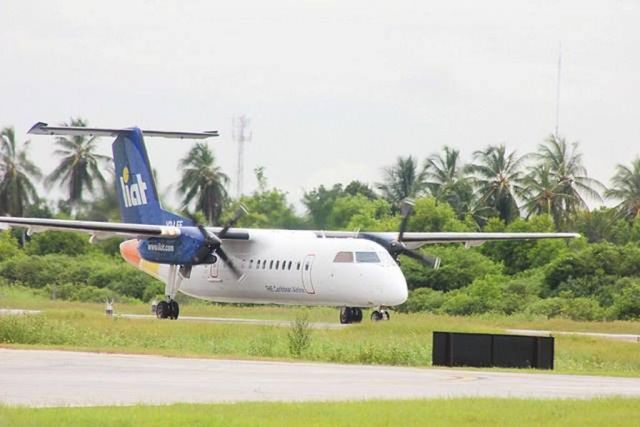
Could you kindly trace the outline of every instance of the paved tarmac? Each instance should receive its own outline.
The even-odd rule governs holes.
[[[535,398],[589,398],[601,396],[640,396],[640,378],[626,378],[480,371],[440,368],[413,368],[377,366],[178,358],[141,355],[101,354],[77,352],[0,349],[0,404],[35,406],[82,406],[144,404],[166,404],[180,402],[297,401],[392,399],[478,396]]]

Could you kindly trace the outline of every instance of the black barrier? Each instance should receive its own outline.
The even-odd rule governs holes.
[[[554,353],[554,337],[512,335],[441,332],[433,332],[433,340],[432,361],[433,365],[450,366],[496,367],[553,369]]]

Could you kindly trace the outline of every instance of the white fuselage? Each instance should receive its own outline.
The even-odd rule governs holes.
[[[243,274],[238,281],[224,262],[219,259],[214,264],[194,266],[189,277],[182,280],[178,291],[191,296],[211,301],[241,303],[263,303],[362,307],[395,306],[404,302],[408,295],[406,280],[397,264],[383,247],[369,240],[348,238],[318,238],[314,232],[279,230],[250,230],[250,241],[224,240],[224,249],[232,257],[234,264]],[[167,283],[169,276],[169,266],[140,261],[137,267]],[[134,264],[123,251],[124,258]]]

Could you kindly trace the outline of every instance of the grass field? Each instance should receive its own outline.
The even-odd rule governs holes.
[[[292,351],[291,343],[296,337],[291,328],[271,326],[226,324],[206,322],[180,322],[145,319],[106,318],[103,305],[51,301],[0,288],[0,307],[43,309],[41,316],[0,317],[0,345],[24,348],[52,348],[115,352],[160,354],[172,356],[222,357],[269,359],[296,359],[331,362],[423,366],[431,366],[431,333],[435,330],[485,332],[499,332],[508,327],[534,328],[564,330],[591,330],[615,332],[640,333],[638,322],[585,323],[567,321],[496,317],[458,317],[394,313],[390,322],[373,323],[367,320],[360,324],[341,329],[307,330],[302,332],[309,334],[309,346],[298,352]],[[640,376],[640,344],[587,337],[559,336],[556,340],[556,372],[565,373],[629,376]],[[337,310],[328,308],[307,309],[270,306],[243,307],[205,304],[182,304],[182,315],[284,319],[293,320],[303,312],[313,321],[337,322]],[[148,312],[148,305],[120,305],[115,308],[121,312]]]
[[[478,426],[515,425],[523,427],[530,426],[637,426],[640,419],[640,399],[557,400],[485,399],[470,399],[466,398],[404,401],[380,401],[333,403],[256,403],[200,405],[186,404],[159,406],[69,408],[52,408],[40,409],[0,407],[0,426],[57,426],[61,425],[90,426],[269,426],[459,426],[467,425]]]

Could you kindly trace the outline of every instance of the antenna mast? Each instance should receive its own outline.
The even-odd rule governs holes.
[[[559,113],[560,115],[559,106],[560,95],[561,75],[562,53],[562,44],[560,41],[559,47],[559,51],[557,69],[557,76],[556,99],[556,114],[555,135],[556,139],[559,138]]]
[[[244,143],[252,140],[252,133],[250,129],[250,124],[251,120],[245,115],[241,115],[239,116],[235,116],[232,121],[232,135],[233,139],[238,145],[238,161],[237,166],[236,189],[236,194],[237,198],[240,198],[243,192],[244,161]]]

